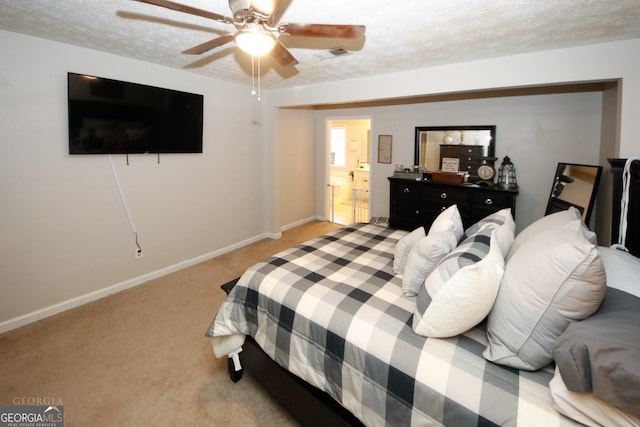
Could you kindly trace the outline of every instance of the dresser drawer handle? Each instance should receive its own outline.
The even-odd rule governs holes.
[[[405,187],[403,191],[405,194],[410,192],[410,189]]]
[[[490,198],[488,198],[483,202],[487,205],[492,205],[493,203],[492,199]]]
[[[442,206],[444,207],[441,207],[440,211],[443,212],[448,208],[446,206]]]
[[[442,199],[446,199],[448,196],[446,195],[448,194],[444,192],[443,193],[442,192],[440,196]]]
[[[472,153],[473,151],[470,147],[468,150],[468,153]]]

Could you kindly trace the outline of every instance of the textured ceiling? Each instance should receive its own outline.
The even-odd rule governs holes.
[[[341,40],[280,37],[299,62],[296,67],[283,67],[269,58],[261,60],[262,88],[276,88],[355,78],[444,64],[499,56],[627,39],[640,38],[640,0],[469,0],[281,0],[280,22],[348,24],[366,24],[366,38],[359,40]],[[235,30],[231,25],[130,0],[0,0],[0,29],[26,34],[138,59],[244,84],[251,85],[251,64],[249,57],[231,43],[197,57],[181,54],[183,50]],[[228,0],[176,0],[180,3],[230,16]],[[350,54],[322,60],[316,54],[339,47],[349,50]]]

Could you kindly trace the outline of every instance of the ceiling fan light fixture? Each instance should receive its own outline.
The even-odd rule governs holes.
[[[274,37],[268,32],[262,29],[255,24],[249,24],[246,29],[240,30],[235,36],[235,40],[238,46],[245,52],[253,56],[261,56],[269,52],[274,48],[276,41]]]

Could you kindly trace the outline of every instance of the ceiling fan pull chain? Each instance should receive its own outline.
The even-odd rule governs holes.
[[[258,57],[258,102],[262,101],[261,100],[261,59],[262,58]]]
[[[252,75],[252,88],[251,93],[254,97],[256,95],[255,84],[255,70],[254,72],[255,56],[253,55],[251,55],[251,59]]]

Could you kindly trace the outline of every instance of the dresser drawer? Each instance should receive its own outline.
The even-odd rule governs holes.
[[[471,193],[471,204],[476,207],[481,208],[486,208],[494,210],[497,210],[512,206],[513,202],[513,195],[505,192],[499,192],[478,190]]]
[[[468,172],[473,175],[476,175],[478,167],[483,163],[479,158],[465,157],[466,158],[461,158],[460,163],[459,170],[462,172]]]
[[[421,198],[423,189],[420,183],[409,180],[404,180],[407,181],[397,185],[392,188],[392,196],[397,197],[414,197]]]
[[[460,155],[463,156],[482,156],[483,154],[484,147],[482,146],[460,146]]]
[[[447,157],[462,158],[466,156],[477,157],[483,155],[484,146],[460,145],[441,145],[440,147],[441,157]]]
[[[469,196],[467,191],[463,191],[461,187],[450,186],[450,187],[443,186],[441,187],[426,187],[422,189],[422,198],[425,200],[444,205],[449,206],[453,204],[461,204],[465,205],[469,204]]]

